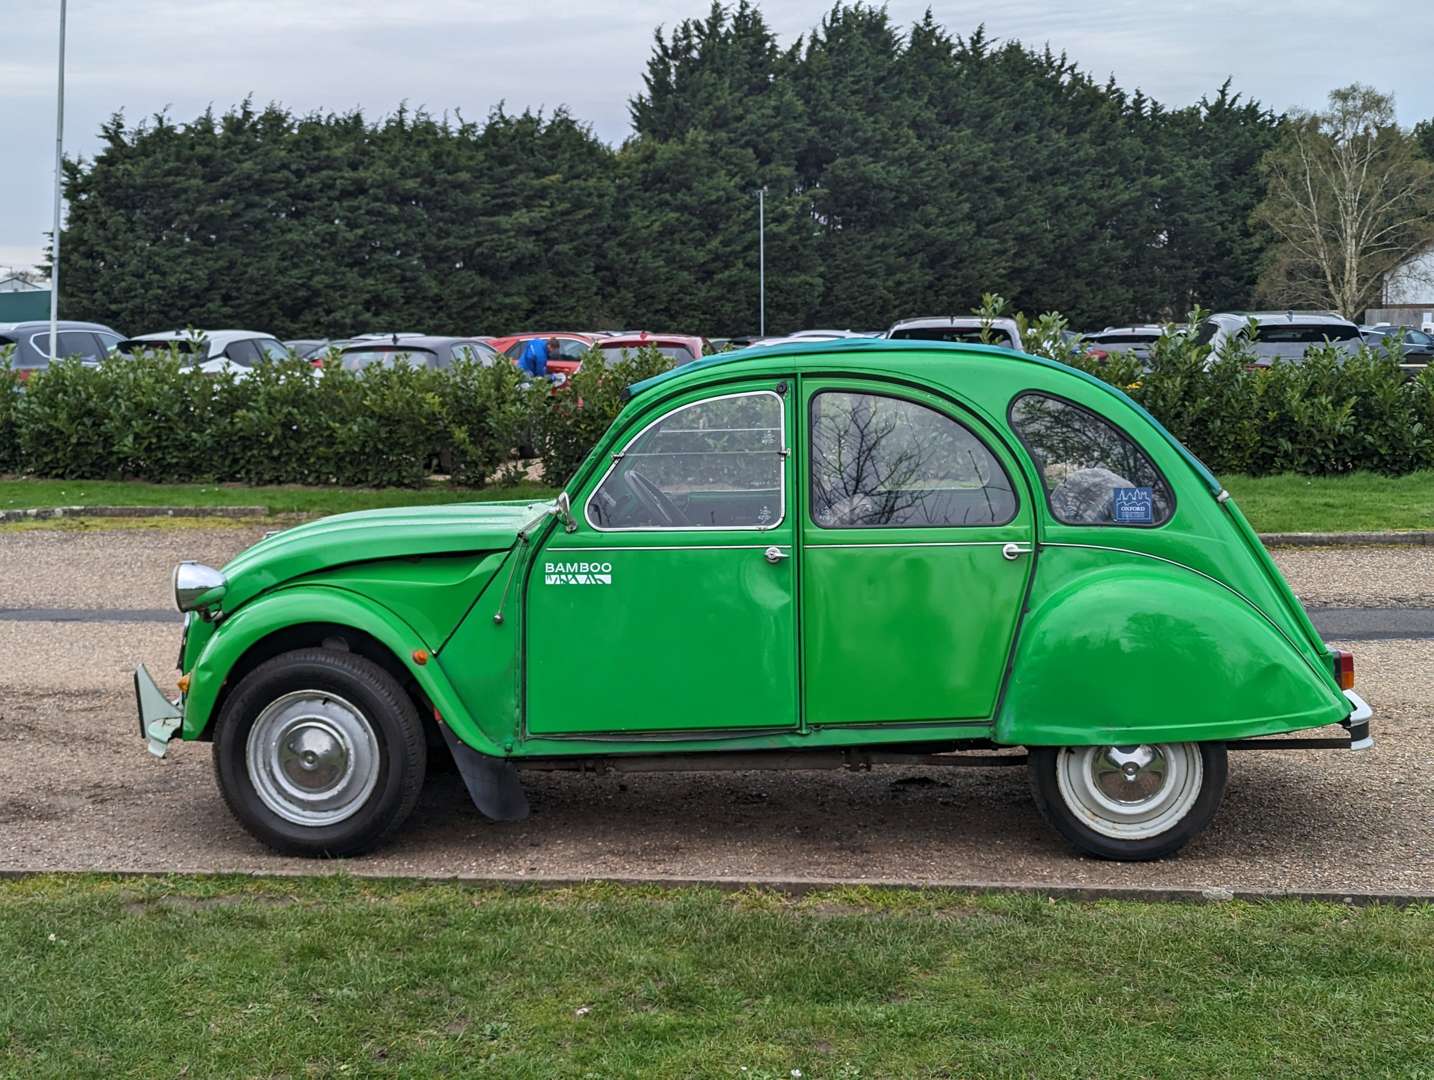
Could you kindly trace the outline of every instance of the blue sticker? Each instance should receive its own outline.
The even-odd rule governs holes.
[[[1153,489],[1149,487],[1113,488],[1113,521],[1119,524],[1153,524]]]

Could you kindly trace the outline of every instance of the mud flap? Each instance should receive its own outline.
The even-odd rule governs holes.
[[[447,743],[470,796],[479,812],[493,821],[518,821],[529,817],[529,805],[516,768],[507,760],[479,753],[458,739],[446,723],[439,722],[438,727]]]

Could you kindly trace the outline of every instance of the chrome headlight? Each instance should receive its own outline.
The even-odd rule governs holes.
[[[227,588],[227,579],[222,572],[196,562],[185,561],[177,565],[174,572],[173,581],[176,607],[182,612],[197,611],[219,602],[223,597]]]

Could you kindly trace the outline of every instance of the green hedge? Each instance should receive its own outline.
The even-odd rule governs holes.
[[[513,460],[520,449],[535,449],[547,483],[562,484],[621,407],[622,387],[671,366],[653,349],[610,366],[595,358],[564,389],[554,393],[545,380],[530,386],[510,364],[460,364],[441,372],[402,365],[354,373],[330,366],[321,373],[302,360],[253,367],[244,377],[201,374],[171,351],[107,359],[96,367],[65,360],[20,382],[0,356],[0,471],[66,479],[139,479],[154,482],[200,481],[357,486],[418,486],[436,471],[450,474],[454,482],[470,488],[519,480],[524,472]]]
[[[320,374],[303,361],[260,366],[244,377],[203,375],[168,353],[108,359],[95,368],[64,361],[21,384],[0,356],[0,470],[53,478],[413,486],[442,471],[464,487],[516,481],[523,471],[513,460],[521,448],[537,454],[545,483],[563,485],[621,407],[623,388],[671,365],[652,349],[610,367],[594,357],[563,390],[552,392],[544,381],[529,387],[511,365],[460,365],[442,372],[399,366],[355,374],[331,367]],[[1126,356],[1097,363],[1064,334],[1061,317],[1020,318],[1028,350],[1082,367],[1129,392],[1216,472],[1334,474],[1362,469],[1395,475],[1434,467],[1434,370],[1406,380],[1392,351],[1367,348],[1351,359],[1317,348],[1302,362],[1251,369],[1251,356],[1237,348],[1211,360],[1208,348],[1194,345],[1195,312],[1189,325],[1167,328],[1145,368]]]

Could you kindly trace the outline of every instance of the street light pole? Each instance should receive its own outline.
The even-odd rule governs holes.
[[[765,185],[758,190],[759,202],[759,337],[765,337],[765,256],[764,233],[764,199],[767,188]]]
[[[62,173],[66,15],[67,0],[60,0],[60,18],[54,180],[50,316],[50,363],[55,364],[57,357],[57,338],[59,279],[59,267],[62,197]]]

